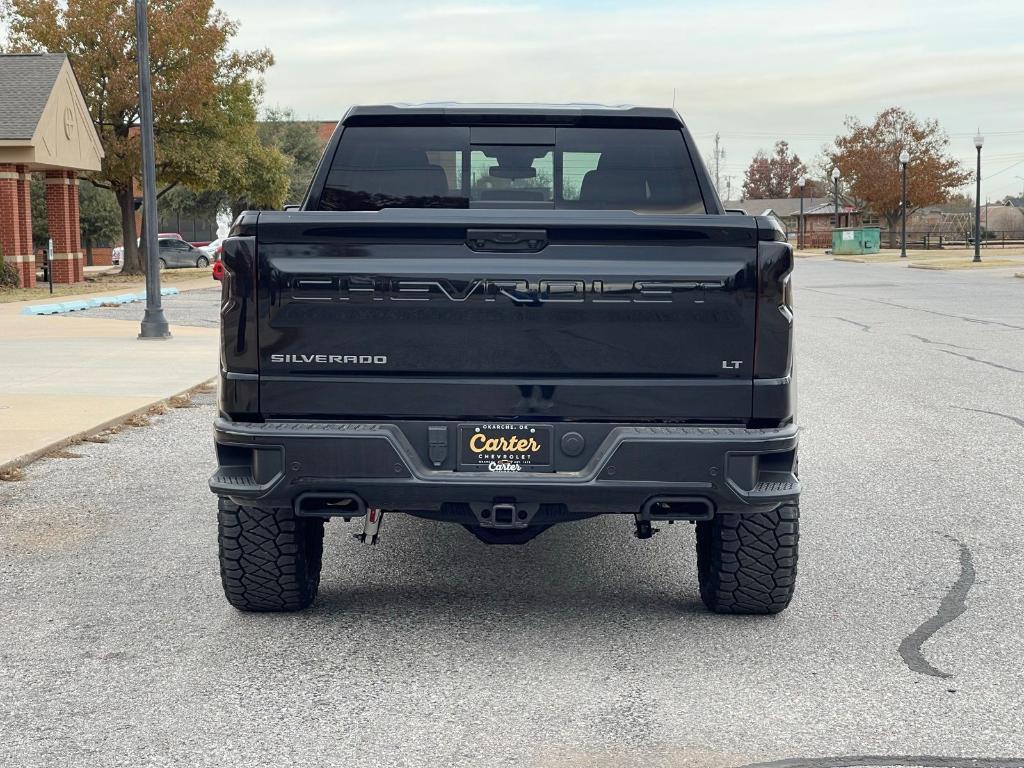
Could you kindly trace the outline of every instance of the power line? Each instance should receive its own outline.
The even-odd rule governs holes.
[[[983,178],[990,178],[999,175],[1008,171],[1020,165],[1024,164],[1024,159],[1022,159],[1000,170],[983,176]]]

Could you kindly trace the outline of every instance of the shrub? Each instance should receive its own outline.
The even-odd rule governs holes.
[[[0,251],[0,288],[15,288],[19,287],[19,275],[18,271],[15,267],[3,260],[2,251]]]

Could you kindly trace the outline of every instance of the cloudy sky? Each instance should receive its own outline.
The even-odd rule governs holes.
[[[888,105],[899,104],[940,121],[951,136],[953,152],[973,164],[972,136],[979,126],[986,135],[983,195],[996,198],[1024,189],[1024,144],[1024,6],[1014,0],[865,0],[845,2],[834,0],[727,0],[692,2],[576,0],[543,3],[446,0],[423,2],[308,0],[219,0],[218,5],[240,23],[239,47],[271,47],[278,62],[267,78],[267,102],[293,108],[304,118],[337,119],[351,103],[450,101],[587,101],[657,105],[676,104],[710,160],[714,132],[720,132],[726,157],[722,172],[737,189],[753,152],[783,137],[808,161],[838,132],[847,113],[867,119]]]
[[[438,101],[531,101],[663,105],[675,104],[694,133],[710,167],[716,131],[726,155],[721,167],[723,194],[729,180],[735,193],[754,152],[784,138],[809,165],[841,128],[846,114],[868,120],[887,106],[900,105],[941,123],[951,138],[950,151],[973,168],[973,136],[979,127],[985,136],[983,198],[1024,194],[1024,5],[1015,0],[626,0],[445,0],[413,2],[394,0],[216,0],[218,6],[241,24],[236,47],[271,47],[278,61],[267,77],[267,102],[311,119],[337,120],[351,104]]]

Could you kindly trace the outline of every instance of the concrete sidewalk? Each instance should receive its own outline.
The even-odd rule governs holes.
[[[29,302],[0,303],[0,357],[3,361],[3,372],[0,376],[0,470],[17,466],[81,436],[100,431],[132,414],[216,377],[218,365],[218,330],[172,325],[172,340],[139,341],[139,321],[51,316],[27,316],[19,314]]]

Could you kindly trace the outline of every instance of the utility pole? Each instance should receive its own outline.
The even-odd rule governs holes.
[[[135,0],[140,100],[140,122],[142,145],[143,196],[143,224],[145,236],[146,270],[146,309],[141,325],[140,339],[165,339],[171,336],[168,323],[162,309],[158,253],[158,229],[155,157],[155,146],[149,47],[148,16],[147,0]]]
[[[720,149],[720,134],[716,131],[714,146],[714,163],[715,183],[716,191],[720,191],[720,162],[724,157],[724,150]]]

